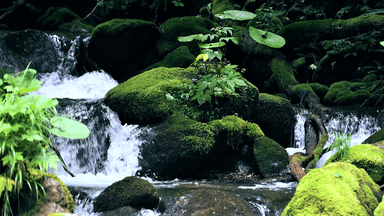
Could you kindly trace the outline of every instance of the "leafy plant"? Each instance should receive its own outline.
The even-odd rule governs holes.
[[[334,177],[338,178],[342,178],[342,171],[341,170],[337,170],[336,173],[333,174]]]
[[[40,170],[44,172],[51,168],[57,169],[58,158],[51,149],[53,135],[69,138],[87,138],[90,132],[87,127],[81,123],[58,116],[54,107],[58,104],[58,100],[39,95],[28,95],[28,93],[35,91],[40,88],[41,81],[34,79],[37,70],[29,69],[29,65],[24,71],[18,73],[16,77],[6,73],[0,81],[0,154],[1,158],[0,171],[0,195],[2,203],[1,215],[5,215],[14,214],[11,205],[11,199],[17,199],[20,207],[20,198],[23,193],[29,193],[33,190],[36,194],[36,200],[41,196],[41,190],[44,195],[44,189],[40,183],[36,169]]]
[[[338,134],[335,132],[334,131],[335,138],[329,149],[334,150],[336,150],[335,156],[335,160],[340,160],[345,157],[348,156],[350,148],[350,146],[351,136]]]

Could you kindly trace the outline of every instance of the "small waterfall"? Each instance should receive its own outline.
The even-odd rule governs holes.
[[[325,147],[329,147],[335,138],[334,133],[341,134],[346,134],[351,136],[351,141],[350,146],[361,144],[364,140],[377,131],[381,129],[377,116],[378,116],[378,110],[370,108],[359,109],[355,108],[335,107],[333,108],[329,108],[329,113],[323,116],[324,124],[329,135],[329,139],[325,146]],[[291,155],[297,152],[305,152],[305,143],[304,139],[305,135],[304,122],[313,114],[306,110],[296,109],[297,115],[296,114],[297,121],[295,129],[295,148],[287,148],[287,152]],[[321,167],[334,152],[330,151],[323,155],[318,162],[316,167]]]

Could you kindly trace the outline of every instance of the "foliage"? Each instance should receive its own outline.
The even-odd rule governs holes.
[[[41,191],[45,192],[37,176],[35,169],[47,171],[49,167],[57,169],[58,158],[50,148],[52,144],[51,139],[53,135],[56,135],[69,138],[73,137],[72,130],[78,131],[75,135],[76,138],[86,138],[89,134],[89,130],[83,124],[58,116],[54,107],[58,104],[58,100],[39,95],[27,95],[27,93],[33,92],[40,88],[41,81],[34,79],[36,71],[28,68],[20,73],[15,77],[7,73],[0,81],[0,153],[2,164],[0,164],[0,196],[3,204],[1,212],[2,215],[13,214],[11,207],[11,200],[15,198],[19,200],[19,206],[22,192],[26,192],[35,191],[37,200],[41,195]]]
[[[350,150],[350,146],[351,136],[338,134],[335,132],[334,131],[335,138],[329,149],[334,150],[332,149],[336,150],[335,156],[335,160],[340,160],[345,157],[348,156]]]

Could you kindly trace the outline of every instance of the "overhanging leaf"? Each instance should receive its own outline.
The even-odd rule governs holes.
[[[53,117],[50,121],[51,124],[54,128],[51,129],[51,133],[55,135],[67,138],[74,139],[83,139],[88,137],[90,133],[90,132],[86,125],[85,125],[81,123],[64,117]]]
[[[199,35],[201,36],[202,34],[193,34],[195,35],[184,36],[178,37],[178,40],[181,42],[190,42],[197,38]]]
[[[215,16],[221,19],[225,19],[240,20],[240,21],[245,20],[250,20],[256,17],[256,14],[247,11],[233,10],[227,10],[222,13],[224,14],[216,14]]]
[[[280,48],[284,46],[285,44],[285,39],[282,37],[271,32],[265,31],[258,29],[255,28],[251,26],[249,29],[249,32],[252,39],[261,44],[263,44],[273,48]]]
[[[383,47],[384,45],[384,41],[381,41],[380,43]]]
[[[200,42],[199,47],[203,49],[208,48],[216,48],[224,46],[226,44],[223,42],[213,42],[215,43],[211,43],[205,44],[201,43]]]

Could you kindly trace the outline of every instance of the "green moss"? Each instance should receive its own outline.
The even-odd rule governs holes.
[[[369,74],[365,76],[362,80],[362,82],[367,83],[369,83],[373,82],[377,80],[377,75],[372,73],[373,74]]]
[[[224,11],[229,10],[233,10],[235,9],[234,5],[231,0],[214,0],[212,3],[212,10],[214,15],[218,14],[222,14]]]
[[[375,210],[374,212],[374,216],[384,216],[384,197],[383,195],[382,200],[381,202]]]
[[[319,98],[316,94],[312,88],[309,84],[298,84],[294,86],[291,89],[294,94],[299,94],[299,92],[306,92],[306,94],[311,93],[315,96],[315,98],[319,99]]]
[[[364,141],[362,142],[368,144],[372,144],[377,142],[382,141],[384,140],[384,128],[376,132],[369,137]]]
[[[210,29],[217,26],[218,25],[214,23],[208,19],[202,17],[198,17],[189,16],[185,17],[177,17],[169,19],[161,25],[161,27],[165,33],[165,34],[170,35],[177,36],[175,37],[182,36],[186,36],[194,34],[207,34],[211,33]]]
[[[235,149],[238,149],[240,145],[242,145],[246,142],[253,142],[262,137],[264,137],[264,134],[258,125],[256,124],[245,121],[239,117],[234,115],[230,115],[222,118],[223,119],[215,120],[208,123],[214,128],[214,130],[216,135],[221,136],[226,136],[227,145],[231,146]]]
[[[293,69],[297,69],[303,66],[305,66],[306,62],[305,57],[301,57],[297,59],[292,62],[292,67]]]
[[[51,178],[59,182],[60,185],[66,196],[67,210],[67,212],[71,213],[75,213],[74,212],[76,206],[74,205],[76,204],[68,188],[55,174],[51,173],[45,173],[44,176],[47,177]]]
[[[272,174],[278,174],[287,168],[289,161],[289,157],[286,151],[283,147],[273,140],[269,138],[264,136],[256,141],[254,148],[254,154],[262,176],[266,177]]]
[[[284,37],[286,41],[286,48],[292,48],[297,47],[303,44],[307,44],[310,42],[319,42],[331,38],[344,38],[353,35],[360,34],[365,32],[369,32],[375,30],[380,30],[380,25],[384,20],[384,16],[378,15],[371,15],[369,16],[362,16],[345,20],[337,20],[333,19],[321,20],[317,20],[297,22],[290,24],[282,28],[278,33],[280,35]]]
[[[113,110],[118,113],[120,118],[123,122],[138,123],[159,122],[179,108],[177,103],[167,99],[165,95],[168,93],[172,94],[179,91],[177,86],[182,83],[182,79],[195,76],[195,68],[181,69],[183,68],[168,68],[160,67],[147,71],[132,78],[110,90],[103,101]]]
[[[384,150],[380,149],[379,147],[367,144],[357,145],[352,147],[349,151],[348,155],[342,158],[341,161],[348,162],[356,166],[356,167],[364,169],[370,176],[374,182],[380,183],[384,183]],[[327,160],[326,164],[336,161],[334,156],[333,156]]]
[[[326,132],[325,134],[321,134],[323,135],[321,136],[317,146],[315,150],[314,151],[314,159],[311,161],[310,162],[307,167],[313,167],[315,166],[322,155],[323,149],[325,145],[329,138],[329,136]]]
[[[173,67],[181,67],[185,68],[187,67],[195,61],[195,56],[190,53],[188,47],[186,46],[181,46],[176,49],[170,53],[165,56],[164,59],[142,70],[145,71],[155,68],[162,67],[172,68]]]
[[[289,64],[284,60],[280,58],[274,58],[271,63],[271,69],[273,73],[274,78],[279,86],[283,91],[287,91],[288,88],[289,90],[292,86],[297,85],[297,81],[296,80],[292,69],[291,69]]]
[[[259,101],[263,102],[264,103],[275,103],[281,105],[291,105],[288,99],[282,97],[264,93],[260,93],[259,96]]]
[[[318,83],[309,83],[309,85],[310,85],[312,89],[320,99],[323,99],[328,91],[329,89],[330,88],[326,86]]]
[[[90,33],[93,31],[94,27],[90,25],[88,25],[82,22],[82,20],[77,19],[75,20],[74,20],[70,23],[65,23],[60,26],[59,26],[58,30],[61,31],[77,32],[81,32]]]
[[[70,22],[75,19],[80,19],[80,17],[76,14],[70,10],[66,8],[60,8],[50,7],[37,21],[37,23],[39,23],[43,29],[47,29],[52,30],[56,29],[61,25],[67,22]]]
[[[111,20],[103,23],[95,27],[92,32],[92,37],[99,37],[112,36],[116,35],[123,34],[126,29],[139,28],[141,28],[141,26],[151,26],[154,28],[158,27],[154,23],[147,21],[135,19],[113,19]]]
[[[329,90],[324,98],[325,102],[336,105],[345,105],[362,104],[366,99],[370,98],[366,104],[368,106],[377,105],[375,106],[381,105],[376,103],[383,94],[378,94],[374,95],[370,91],[375,83],[365,83],[355,82],[343,81],[334,83],[330,86]]]
[[[352,164],[341,162],[332,163],[319,169],[315,169],[308,173],[300,182],[296,190],[294,197],[286,207],[282,215],[285,216],[293,215],[297,216],[316,215],[372,215],[374,210],[377,206],[380,192],[379,186],[373,182],[369,176],[363,169],[359,169]]]

